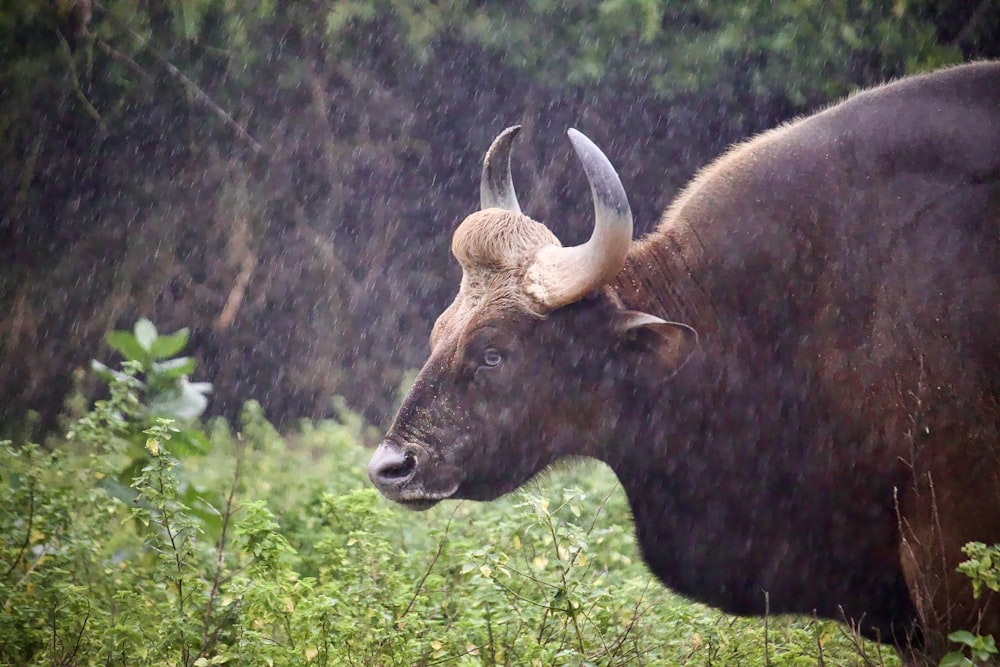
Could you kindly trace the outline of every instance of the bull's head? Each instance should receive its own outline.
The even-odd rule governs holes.
[[[697,340],[692,328],[625,308],[609,285],[625,264],[631,244],[632,216],[623,185],[606,156],[585,135],[570,129],[568,135],[590,181],[596,221],[591,238],[582,245],[565,248],[545,226],[522,214],[510,177],[510,148],[520,127],[511,127],[496,137],[485,158],[481,184],[481,210],[466,218],[453,235],[452,252],[464,270],[458,295],[436,322],[431,335],[431,353],[369,465],[369,477],[385,496],[413,509],[425,509],[446,498],[491,499],[510,492],[562,456],[585,455],[608,460],[607,445],[617,437],[627,437],[620,422],[622,402],[642,391],[642,385],[670,378],[687,359]]]

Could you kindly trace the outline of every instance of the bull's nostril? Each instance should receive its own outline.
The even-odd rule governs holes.
[[[375,452],[369,464],[369,475],[372,481],[384,491],[388,488],[398,487],[413,477],[417,466],[417,459],[415,453],[401,448],[395,444],[387,441],[382,444]]]
[[[407,478],[412,475],[416,465],[415,457],[407,451],[403,456],[402,460],[397,462],[387,462],[378,472],[380,478],[386,481],[392,481]]]

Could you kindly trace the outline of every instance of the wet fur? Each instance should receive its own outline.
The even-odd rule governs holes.
[[[739,145],[701,173],[668,210],[656,232],[635,243],[614,282],[579,302],[543,315],[522,292],[524,263],[551,239],[526,217],[490,209],[469,217],[456,233],[454,250],[465,271],[459,296],[434,327],[431,355],[386,437],[386,456],[412,455],[414,473],[386,483],[393,494],[408,489],[484,500],[508,492],[560,458],[588,455],[606,461],[619,477],[631,502],[642,556],[666,586],[739,615],[796,612],[846,620],[867,635],[898,645],[915,661],[940,657],[947,632],[961,627],[1000,632],[997,601],[972,600],[968,582],[954,572],[966,540],[1000,541],[1000,64],[979,64],[916,77],[856,95],[843,103]],[[698,331],[699,347],[680,369],[661,367],[655,331],[621,332],[620,322],[633,310],[684,323]],[[503,365],[484,368],[483,349],[503,350]]]
[[[965,540],[1000,541],[1000,138],[1000,64],[980,64],[909,79],[855,96],[844,103],[738,146],[699,175],[667,212],[658,230],[636,244],[613,289],[626,306],[690,324],[700,331],[706,359],[688,386],[668,387],[644,417],[669,435],[671,457],[686,461],[675,474],[625,473],[622,479],[635,508],[640,543],[652,568],[669,586],[737,613],[763,613],[766,590],[772,612],[795,611],[851,620],[871,635],[905,644],[914,623],[922,627],[928,653],[939,656],[946,632],[963,626],[999,631],[996,603],[972,602],[967,582],[953,572]],[[704,391],[705,377],[720,378],[702,401],[688,398]]]

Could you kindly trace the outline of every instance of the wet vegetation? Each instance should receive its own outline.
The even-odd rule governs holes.
[[[525,210],[569,243],[585,235],[590,206],[585,185],[562,134],[576,125],[606,150],[626,183],[639,233],[645,232],[693,173],[735,141],[874,82],[964,59],[1000,55],[1000,17],[995,1],[677,2],[630,0],[504,3],[482,2],[231,2],[199,0],[141,3],[130,0],[17,0],[0,6],[0,423],[22,422],[31,409],[50,427],[72,383],[63,369],[86,365],[106,333],[148,316],[170,331],[190,326],[192,345],[215,389],[211,411],[234,419],[247,398],[260,401],[268,417],[281,424],[333,415],[330,397],[339,394],[372,422],[385,423],[407,372],[423,363],[430,324],[455,293],[459,273],[447,252],[452,229],[477,203],[480,160],[493,135],[510,124],[524,123],[514,174]]]
[[[890,648],[862,641],[841,624],[805,618],[739,619],[693,604],[669,593],[651,579],[636,552],[624,496],[608,469],[584,466],[553,473],[543,486],[535,486],[494,504],[450,503],[416,516],[390,507],[366,481],[361,441],[371,435],[359,417],[345,410],[338,419],[302,424],[282,438],[253,402],[245,405],[236,433],[219,418],[208,423],[210,450],[197,452],[178,444],[178,435],[192,424],[151,415],[131,361],[113,378],[110,396],[73,422],[65,439],[50,440],[47,447],[1,445],[0,457],[0,664],[23,665],[502,665],[704,665],[898,665]],[[137,470],[125,491],[107,484],[125,469]]]
[[[805,618],[737,619],[681,600],[650,579],[635,550],[624,497],[607,469],[576,465],[496,504],[446,503],[415,519],[381,501],[364,476],[365,450],[386,422],[411,371],[423,361],[430,324],[454,293],[459,273],[446,251],[454,224],[477,205],[480,157],[496,131],[517,121],[525,125],[514,174],[525,210],[570,243],[586,232],[590,201],[563,137],[564,128],[578,125],[608,151],[629,191],[641,234],[695,171],[731,143],[872,83],[962,60],[1000,56],[1000,14],[994,1],[662,2],[647,0],[501,2],[271,2],[88,0],[0,0],[0,440],[0,539],[0,664],[380,664],[594,664],[891,665],[897,658],[837,623]],[[972,545],[965,568],[983,590],[998,590],[995,547]],[[992,638],[959,635],[949,665],[996,659]]]

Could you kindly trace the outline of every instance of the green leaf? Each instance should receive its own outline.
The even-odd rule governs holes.
[[[961,630],[952,633],[948,635],[948,639],[953,642],[964,644],[971,647],[975,645],[976,641],[976,636],[967,631]]]
[[[171,438],[172,451],[179,456],[188,455],[206,455],[211,449],[211,443],[204,433],[196,429],[182,429]]]
[[[136,323],[134,329],[135,338],[142,349],[148,353],[151,349],[154,342],[158,336],[157,331],[152,322],[145,318],[140,318]]]
[[[997,649],[995,641],[991,635],[982,635],[977,637],[974,645],[972,648],[972,653],[974,658],[981,662],[986,662],[993,656],[997,654]]]
[[[180,357],[166,361],[153,363],[152,373],[163,378],[175,379],[192,373],[196,366],[196,360],[191,357]]]
[[[971,666],[973,663],[960,652],[950,652],[943,657],[939,663],[939,667],[960,667]]]
[[[128,360],[140,362],[144,367],[148,365],[150,360],[147,350],[141,344],[135,335],[126,331],[112,331],[106,337],[106,342]]]
[[[126,377],[123,373],[114,370],[99,361],[95,359],[91,361],[91,369],[101,378],[109,382],[122,379]]]
[[[189,339],[189,328],[183,328],[172,334],[161,336],[157,336],[150,344],[149,351],[153,359],[167,359],[181,352],[186,345]]]
[[[149,508],[148,504],[141,501],[138,493],[135,489],[117,480],[109,478],[103,478],[97,482],[96,486],[102,489],[112,497],[117,499],[128,506],[142,506]]]
[[[182,378],[177,389],[162,393],[151,400],[148,406],[150,413],[157,415],[178,419],[192,419],[201,415],[207,407],[207,398],[203,395],[211,391],[211,383],[191,383]]]

